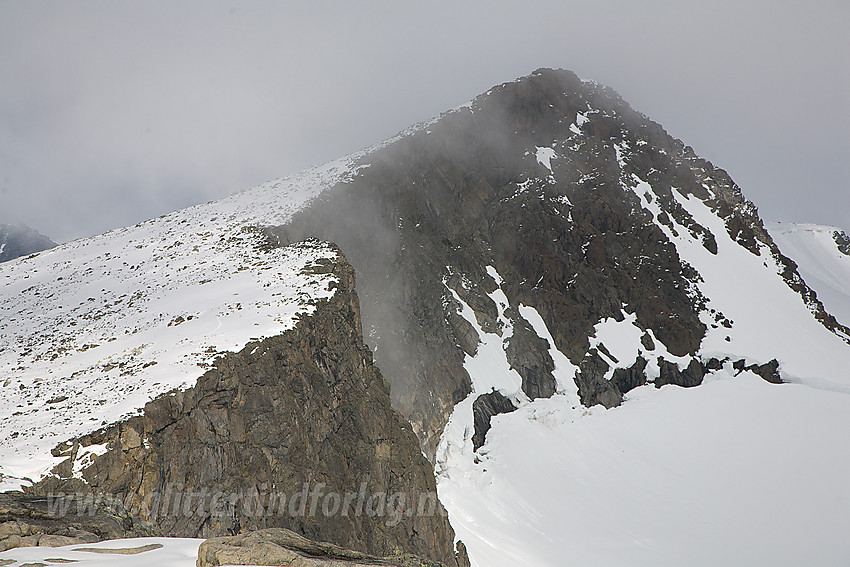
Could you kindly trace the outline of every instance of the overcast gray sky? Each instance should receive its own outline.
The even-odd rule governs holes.
[[[654,1],[518,2],[484,1],[424,2],[247,2],[202,0],[149,2],[0,0],[0,223],[21,221],[62,242],[133,223],[199,202],[207,201],[360,149],[470,99],[494,85],[527,74],[539,67],[562,67],[615,88],[628,102],[731,174],[766,219],[833,224],[850,228],[850,1]]]

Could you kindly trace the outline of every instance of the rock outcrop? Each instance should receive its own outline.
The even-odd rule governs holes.
[[[531,399],[552,397],[556,390],[556,382],[552,373],[555,368],[554,362],[548,351],[550,344],[544,339],[540,338],[527,322],[518,316],[514,323],[512,336],[507,340],[506,357],[512,368],[516,370],[522,378],[522,390]]]
[[[210,539],[202,543],[198,552],[197,567],[211,567],[229,565],[295,566],[302,567],[359,567],[376,566],[399,567],[441,567],[442,564],[409,555],[400,555],[392,557],[379,557],[350,550],[333,544],[311,541],[292,531],[279,529],[266,529],[235,536]]]
[[[841,231],[833,231],[833,237],[840,252],[845,255],[850,256],[850,238],[845,232]]]
[[[753,364],[747,365],[744,359],[733,362],[733,366],[739,373],[743,371],[751,371],[765,380],[770,383],[779,384],[783,383],[779,370],[779,364],[777,360],[773,359],[763,364]]]
[[[622,401],[622,394],[613,382],[605,378],[610,366],[602,358],[596,349],[591,349],[582,360],[575,378],[581,402],[585,406],[602,405],[607,408],[617,407]]]
[[[666,361],[660,361],[660,376],[655,382],[656,387],[660,387],[667,384],[672,384],[683,387],[693,387],[701,384],[705,375],[706,370],[699,360],[695,359],[691,359],[690,363],[684,370],[680,370],[677,364]]]
[[[358,298],[354,289],[354,271],[340,255],[339,261],[327,261],[315,270],[334,274],[340,283],[331,299],[319,302],[315,311],[282,335],[251,343],[239,352],[225,355],[188,390],[175,392],[147,403],[142,415],[66,444],[55,452],[69,457],[56,471],[61,478],[48,478],[34,487],[33,493],[88,491],[117,495],[141,520],[155,525],[166,535],[189,537],[220,536],[271,527],[289,528],[311,538],[380,556],[410,553],[455,566],[454,534],[437,498],[434,475],[409,424],[390,405],[388,386],[362,340]],[[83,482],[69,477],[80,447],[105,444],[108,450],[82,469]]]
[[[645,369],[647,365],[647,360],[639,356],[635,362],[630,368],[616,368],[613,373],[611,380],[613,384],[620,392],[624,394],[633,389],[647,383],[647,378],[645,373]]]
[[[488,393],[478,396],[473,403],[474,431],[472,439],[473,443],[473,450],[476,450],[484,444],[486,434],[491,427],[491,420],[494,416],[515,411],[517,408],[509,399],[496,390]]]
[[[0,551],[20,547],[43,546],[52,547],[96,542],[106,539],[157,535],[156,531],[147,526],[138,523],[119,501],[104,499],[91,499],[87,502],[73,502],[19,493],[0,493]]]

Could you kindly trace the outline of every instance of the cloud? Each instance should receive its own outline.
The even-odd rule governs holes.
[[[0,183],[0,222],[25,222],[59,240],[92,234],[227,194],[370,145],[412,124],[462,103],[495,84],[523,75],[541,66],[564,67],[614,87],[632,104],[729,172],[770,218],[846,224],[850,208],[847,188],[850,120],[850,79],[843,59],[850,49],[842,24],[850,13],[844,2],[820,2],[817,9],[784,2],[540,2],[529,5],[511,2],[347,3],[210,2],[197,0],[160,3],[66,2],[0,2],[0,29]]]

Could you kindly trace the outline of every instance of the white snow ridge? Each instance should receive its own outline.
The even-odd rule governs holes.
[[[775,241],[783,252],[797,263],[802,277],[816,291],[826,310],[837,318],[844,325],[850,325],[850,257],[839,250],[835,238],[835,234],[841,232],[839,228],[809,224],[776,223],[767,223],[767,227]]]
[[[130,227],[60,246],[31,258],[0,264],[0,343],[0,381],[4,394],[0,399],[0,490],[15,489],[39,478],[59,462],[49,451],[63,440],[86,433],[140,411],[147,401],[172,389],[192,386],[219,353],[239,350],[251,340],[276,335],[293,326],[299,316],[313,311],[315,302],[332,295],[333,276],[312,274],[304,270],[319,259],[337,256],[331,245],[313,242],[260,250],[265,237],[259,227],[280,224],[322,191],[353,174],[353,156],[204,205],[196,206]]]

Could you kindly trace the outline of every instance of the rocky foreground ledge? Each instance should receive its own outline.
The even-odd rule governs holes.
[[[359,567],[374,566],[407,567],[439,567],[444,565],[411,555],[402,555],[390,557],[378,557],[350,550],[328,543],[315,542],[287,529],[271,528],[235,536],[210,539],[202,543],[198,551],[197,567],[210,567],[228,565],[251,565],[309,567]]]
[[[103,540],[130,537],[157,535],[147,528],[134,522],[133,519],[119,503],[113,503],[103,500],[93,503],[92,507],[83,514],[77,514],[75,509],[62,517],[57,517],[50,511],[47,498],[19,493],[0,493],[0,552],[19,547],[56,547],[68,545],[95,543]]]
[[[357,567],[376,566],[399,567],[445,567],[444,563],[435,562],[410,554],[401,554],[385,557],[367,554],[329,543],[313,541],[286,528],[270,528],[232,536],[214,538],[204,541],[198,549],[196,567],[239,565],[309,567]],[[0,495],[0,519],[8,520],[0,523],[0,551],[29,547],[44,547],[59,548],[55,552],[61,559],[53,559],[48,562],[72,562],[78,559],[65,558],[65,551],[133,555],[162,549],[165,542],[118,548],[106,548],[85,546],[118,537],[126,537],[137,532],[127,526],[127,518],[122,516],[119,510],[112,510],[105,506],[94,515],[88,517],[70,518],[60,524],[50,520],[43,512],[43,503],[22,495],[11,502],[7,495]],[[461,567],[470,567],[463,544],[458,543]],[[11,558],[0,558],[0,566],[18,563]],[[8,521],[9,513],[14,513],[18,518]],[[45,563],[26,563],[40,566]]]

